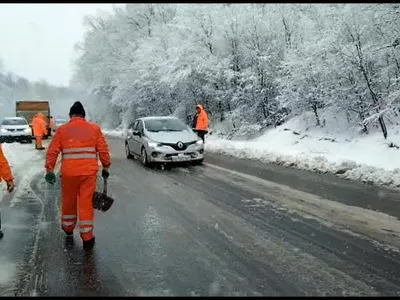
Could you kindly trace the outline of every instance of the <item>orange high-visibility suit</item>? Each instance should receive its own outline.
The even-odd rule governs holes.
[[[44,117],[42,113],[38,113],[33,119],[32,124],[33,131],[36,141],[36,149],[40,149],[43,148],[42,145],[42,137],[47,134],[46,123]]]
[[[75,227],[77,220],[77,211],[79,215],[79,220],[80,234],[83,241],[88,241],[94,238],[93,233],[94,210],[93,208],[92,199],[96,186],[96,176],[99,169],[97,153],[104,168],[109,168],[110,164],[110,157],[108,148],[103,134],[99,126],[88,122],[83,117],[72,117],[69,122],[57,128],[54,136],[47,151],[45,169],[49,172],[54,170],[58,154],[62,152],[61,169],[61,199],[62,229],[67,233],[72,233]]]
[[[203,108],[202,105],[198,104],[197,106],[196,104],[196,110],[198,110],[198,112],[195,118],[195,128],[198,136],[202,139],[203,143],[205,142],[205,136],[208,131],[208,119],[207,114]]]
[[[3,180],[7,182],[11,181],[14,179],[11,172],[10,167],[6,158],[2,150],[1,143],[0,146],[0,181]]]
[[[0,146],[0,181],[5,180],[7,184],[7,191],[11,193],[14,189],[14,185],[13,178],[7,159],[6,159],[2,150],[1,143]],[[0,224],[0,239],[2,238],[4,234],[3,234],[1,226],[1,221]]]
[[[199,104],[195,106],[200,110],[200,112],[197,116],[195,127],[196,130],[207,131],[208,129],[208,119],[207,114],[204,110],[202,106],[202,105]]]

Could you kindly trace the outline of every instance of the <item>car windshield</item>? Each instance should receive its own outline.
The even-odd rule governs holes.
[[[24,119],[5,119],[4,121],[3,119],[2,125],[27,125],[27,121]]]
[[[145,120],[145,126],[147,130],[151,132],[168,131],[183,131],[187,129],[186,125],[184,123],[177,119],[173,119],[173,118],[169,119],[165,118],[166,119],[153,119]]]

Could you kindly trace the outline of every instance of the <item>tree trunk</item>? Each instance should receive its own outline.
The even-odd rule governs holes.
[[[315,104],[316,103],[312,104],[312,109],[314,113],[316,120],[316,126],[320,126],[320,121],[317,109],[317,105]]]
[[[385,139],[387,139],[387,130],[382,114],[378,119]]]
[[[361,42],[360,37],[361,36],[357,35],[357,42],[355,46],[357,51],[359,64],[359,67],[363,76],[365,80],[373,102],[377,107],[376,111],[379,113],[379,109],[381,106],[380,102],[376,94],[373,90],[371,84],[371,82],[366,69],[364,66],[364,59]],[[381,129],[385,139],[387,139],[387,129],[385,123],[385,122],[382,116],[381,115],[378,119]],[[353,37],[353,41],[355,41],[354,39]]]

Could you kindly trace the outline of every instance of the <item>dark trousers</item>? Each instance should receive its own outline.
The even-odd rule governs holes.
[[[197,134],[203,141],[204,144],[205,142],[205,136],[207,133],[207,131],[203,130],[196,130]]]

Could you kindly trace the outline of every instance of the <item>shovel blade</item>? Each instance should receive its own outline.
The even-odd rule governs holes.
[[[103,212],[104,212],[108,211],[111,207],[114,201],[114,199],[107,195],[103,193],[95,191],[95,192],[93,195],[92,201],[93,203],[93,208],[94,208]]]

